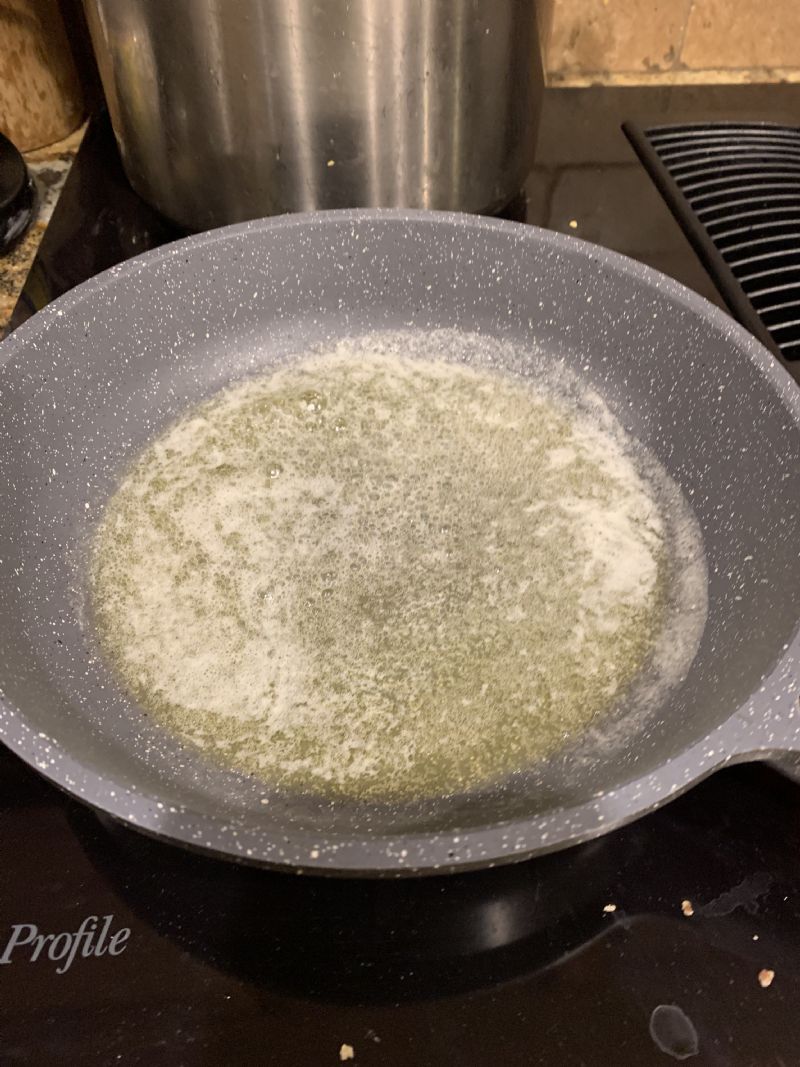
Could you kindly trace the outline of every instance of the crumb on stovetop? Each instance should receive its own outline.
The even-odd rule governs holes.
[[[681,903],[681,910],[684,916],[691,917],[694,913],[694,909],[692,904],[690,900],[684,899]]]
[[[354,1047],[348,1044],[344,1043],[340,1046],[339,1057],[341,1062],[354,1059]]]
[[[612,913],[616,911],[616,904],[612,903],[607,903],[603,908],[603,913]]]
[[[758,982],[762,988],[766,988],[771,985],[775,976],[774,970],[764,968],[758,972]]]

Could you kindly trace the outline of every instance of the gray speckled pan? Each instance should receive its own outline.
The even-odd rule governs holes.
[[[559,848],[598,835],[651,809],[726,762],[763,757],[791,767],[800,749],[798,696],[800,496],[800,390],[759,343],[697,295],[639,264],[582,242],[526,226],[459,215],[357,211],[276,218],[205,233],[136,258],[87,282],[42,311],[0,346],[0,735],[12,750],[75,796],[145,831],[241,860],[334,873],[393,874],[486,865]],[[172,417],[232,379],[278,361],[307,344],[377,328],[455,326],[541,347],[579,368],[629,430],[651,448],[687,493],[702,527],[709,567],[709,616],[698,653],[686,679],[629,731],[615,752],[571,750],[488,789],[396,807],[323,802],[310,796],[272,794],[256,781],[219,770],[166,735],[131,705],[95,654],[92,638],[78,616],[83,544],[125,461]]]

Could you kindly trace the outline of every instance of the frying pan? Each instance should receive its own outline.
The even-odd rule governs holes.
[[[764,347],[703,299],[639,263],[571,238],[505,221],[424,212],[348,211],[283,217],[238,225],[194,236],[128,261],[76,288],[23,325],[0,347],[0,735],[12,750],[74,796],[149,833],[246,862],[333,873],[394,874],[483,866],[565,847],[639,816],[727,762],[763,757],[791,770],[800,752],[800,710],[797,702],[800,512],[800,391]],[[130,702],[102,661],[82,613],[85,542],[129,457],[176,415],[238,377],[273,366],[312,345],[378,329],[456,327],[542,351],[595,388],[624,426],[656,455],[687,495],[701,528],[708,567],[708,616],[696,656],[684,678],[641,717],[615,730],[616,743],[598,745],[595,733],[546,761],[462,794],[395,803],[329,801],[318,796],[273,792],[263,782],[215,767],[199,753],[182,746]]]

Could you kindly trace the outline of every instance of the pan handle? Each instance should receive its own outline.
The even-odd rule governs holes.
[[[765,761],[771,766],[785,776],[800,784],[800,754],[794,753],[769,758]]]
[[[720,730],[720,743],[728,762],[763,761],[773,766],[782,773],[800,782],[800,682],[800,631],[786,648],[780,661],[749,700]]]

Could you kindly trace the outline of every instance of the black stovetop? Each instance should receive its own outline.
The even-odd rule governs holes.
[[[0,1064],[340,1064],[352,1053],[354,1065],[659,1065],[694,1054],[691,1063],[787,1067],[800,1061],[800,789],[765,766],[741,766],[719,773],[660,811],[586,846],[505,868],[446,877],[384,882],[334,880],[265,872],[191,854],[118,826],[60,793],[4,749],[0,751]],[[800,112],[800,86],[548,91],[536,169],[514,211],[519,217],[599,241],[645,260],[714,298],[712,287],[618,130],[623,117],[649,124],[698,118],[786,118]],[[67,288],[120,260],[182,234],[139,201],[125,180],[106,119],[91,124],[13,319],[14,326]]]

